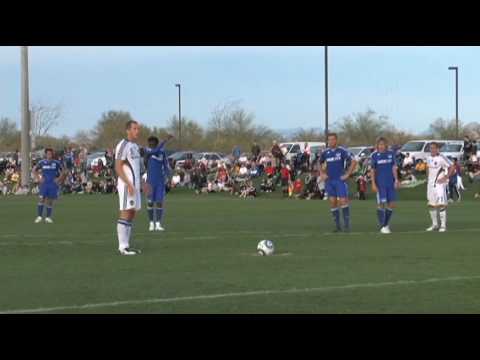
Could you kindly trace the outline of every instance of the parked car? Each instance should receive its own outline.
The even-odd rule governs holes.
[[[356,147],[350,147],[349,146],[348,151],[350,151],[354,157],[356,161],[359,161],[369,157],[375,150],[376,149],[372,146],[360,146]]]
[[[105,151],[97,151],[99,152],[92,153],[87,156],[87,160],[86,165],[87,165],[87,169],[91,169],[93,166],[97,166],[100,159],[102,161],[103,165],[106,165],[107,164],[107,160],[105,156]]]
[[[167,158],[172,168],[178,167],[182,167],[188,157],[190,157],[193,159],[196,152],[192,151],[179,151],[172,154]]]
[[[464,142],[462,141],[449,141],[442,147],[441,152],[444,155],[448,158],[451,159],[455,158],[459,161],[461,161],[463,157],[463,152]]]
[[[219,153],[213,152],[203,152],[201,153],[196,153],[194,156],[194,160],[197,161],[205,161],[207,162],[207,166],[210,167],[214,162],[219,163],[219,162],[223,162],[226,164],[230,164],[231,160],[228,158]]]
[[[429,139],[431,140],[414,140],[410,141],[403,145],[399,151],[410,158],[414,158],[416,163],[420,162],[424,162],[428,156],[430,152],[430,145],[433,141],[439,143],[440,147],[440,151],[442,151],[443,146],[448,142],[454,141],[444,140],[435,140]]]
[[[288,163],[295,157],[300,153],[304,152],[305,148],[305,143],[307,143],[311,150],[311,153],[314,154],[314,149],[316,153],[317,152],[324,149],[327,145],[323,142],[312,142],[308,141],[304,142],[300,142],[296,141],[297,142],[293,142],[283,143],[279,144],[280,148],[281,148],[287,162]]]

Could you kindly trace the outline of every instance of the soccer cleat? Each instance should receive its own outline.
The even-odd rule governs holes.
[[[150,222],[149,229],[149,231],[154,231],[155,230],[155,226],[154,222]]]
[[[119,250],[121,255],[136,255],[141,253],[141,251],[136,249],[130,248],[127,248]]]
[[[435,226],[433,225],[425,230],[428,232],[430,232],[435,231],[439,229],[438,226]]]
[[[51,224],[53,223],[53,220],[51,218],[47,217],[46,219],[45,217],[45,222]]]
[[[44,219],[40,216],[39,216],[35,219],[34,223],[39,223]]]
[[[381,228],[380,232],[383,234],[390,234],[391,232],[390,228],[387,226],[385,226]]]
[[[161,226],[160,222],[156,222],[155,226],[155,230],[158,231],[164,231],[165,229]]]
[[[446,232],[446,227],[441,227],[439,230],[439,232]]]

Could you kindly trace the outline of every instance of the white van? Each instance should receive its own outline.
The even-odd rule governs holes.
[[[414,158],[416,163],[420,162],[420,161],[424,162],[430,153],[430,144],[433,142],[437,142],[440,146],[440,151],[447,142],[452,142],[453,140],[413,140],[408,142],[401,147],[400,152],[405,155],[409,154],[409,158]]]
[[[327,145],[323,142],[287,142],[289,143],[284,143],[278,144],[288,163],[298,154],[304,152],[306,143],[310,148],[311,156],[324,150]]]
[[[464,142],[462,141],[448,141],[445,146],[442,147],[441,151],[443,155],[450,159],[456,158],[459,161],[461,161],[463,157],[463,152]]]

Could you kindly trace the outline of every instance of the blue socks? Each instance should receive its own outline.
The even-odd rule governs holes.
[[[161,221],[163,214],[163,208],[156,208],[153,203],[148,203],[147,207],[149,220],[150,222],[154,222]]]
[[[385,219],[383,225],[384,226],[388,226],[390,219],[393,213],[393,209],[387,208],[385,210]]]
[[[148,215],[150,223],[151,222],[155,221],[154,220],[154,209],[150,207],[147,207]]]
[[[383,227],[385,222],[385,218],[386,214],[385,213],[385,209],[383,208],[377,208],[377,213],[378,225],[381,227]]]
[[[342,207],[342,212],[345,229],[350,229],[350,216],[349,205],[347,205]]]
[[[338,208],[332,208],[331,210],[334,220],[337,230],[341,230],[340,221],[340,213]]]
[[[44,204],[40,203],[38,204],[37,205],[37,213],[39,217],[42,217],[43,216]]]
[[[162,221],[163,213],[163,208],[156,208],[156,221],[160,222]]]
[[[50,218],[51,218],[52,213],[53,209],[52,207],[47,206],[47,217]]]

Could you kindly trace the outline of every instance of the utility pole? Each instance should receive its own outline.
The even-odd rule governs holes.
[[[328,125],[329,127],[329,122],[328,95],[328,46],[324,46],[324,57],[325,55],[324,61],[325,81],[325,140],[327,143],[328,132],[329,134]]]
[[[448,68],[450,70],[454,70],[455,72],[455,89],[456,109],[456,138],[458,141],[459,137],[459,128],[458,109],[458,68],[457,66],[453,66]]]
[[[181,84],[177,83],[179,84],[175,84],[176,87],[178,87],[178,104],[179,122],[179,149],[181,149],[182,145],[181,135],[181,131],[182,123],[181,125],[182,120],[181,115]]]
[[[28,187],[30,180],[30,170],[31,166],[30,161],[30,149],[31,141],[30,137],[31,133],[31,123],[29,105],[29,87],[28,64],[28,46],[21,46],[21,183],[22,187]]]

